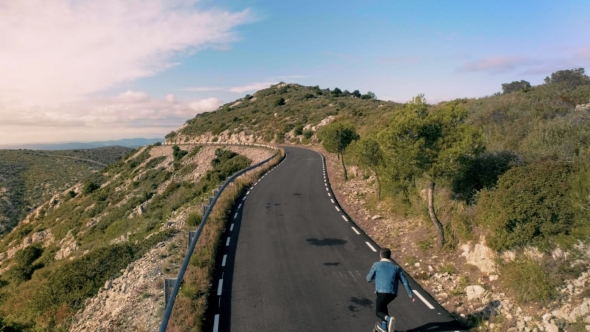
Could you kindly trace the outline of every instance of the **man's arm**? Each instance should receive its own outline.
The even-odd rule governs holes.
[[[366,278],[367,282],[371,282],[374,281],[376,273],[376,264],[373,264],[373,265]]]
[[[399,272],[400,279],[407,293],[410,298],[413,298],[413,295],[411,287],[408,282],[400,267],[398,274]]]

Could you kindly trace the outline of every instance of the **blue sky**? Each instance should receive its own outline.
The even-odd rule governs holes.
[[[230,93],[223,91],[182,91],[188,87],[231,87],[277,81],[293,82],[324,87],[375,92],[379,98],[404,101],[419,93],[425,93],[427,98],[433,101],[463,97],[475,97],[489,95],[499,90],[502,83],[523,79],[537,85],[554,70],[590,65],[590,39],[584,37],[584,31],[589,31],[590,3],[586,1],[492,1],[364,1],[360,2],[322,1],[204,1],[200,5],[234,11],[250,9],[255,17],[253,22],[237,28],[238,40],[226,50],[207,49],[183,60],[181,65],[156,76],[132,83],[129,88],[156,93],[174,93],[184,98],[215,96],[226,102],[240,97],[246,93]]]
[[[590,69],[590,1],[466,1],[460,0],[372,1],[168,0],[32,0],[22,1],[0,0],[0,45],[0,144],[64,141],[86,141],[140,137],[161,137],[200,112],[215,110],[220,105],[280,81],[315,86],[375,92],[379,99],[403,102],[422,92],[430,103],[457,98],[486,96],[501,90],[501,83],[524,79],[535,85],[556,70],[582,67]]]

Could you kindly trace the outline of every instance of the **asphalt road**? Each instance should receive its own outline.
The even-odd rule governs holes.
[[[206,321],[205,331],[241,332],[282,331],[371,331],[376,322],[374,284],[366,282],[365,278],[372,264],[379,259],[378,246],[355,225],[339,207],[324,176],[324,164],[321,155],[309,150],[286,147],[287,158],[253,186],[233,212],[223,238]],[[389,306],[390,314],[396,317],[396,331],[452,331],[465,330],[455,319],[409,277],[417,301],[412,302],[400,284],[398,296]]]

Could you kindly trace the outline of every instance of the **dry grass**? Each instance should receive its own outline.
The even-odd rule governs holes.
[[[285,154],[282,150],[280,155],[266,164],[237,178],[234,183],[228,186],[221,195],[215,205],[204,228],[197,244],[188,268],[185,274],[183,284],[174,306],[167,330],[171,332],[190,331],[198,332],[202,331],[202,321],[207,308],[207,302],[208,294],[212,285],[212,278],[215,266],[215,259],[222,234],[229,218],[229,213],[239,197],[244,193],[245,189],[253,183],[265,172],[280,161]]]

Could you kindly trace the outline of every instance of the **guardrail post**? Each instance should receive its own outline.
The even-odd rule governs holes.
[[[203,214],[202,212],[203,216],[204,216],[208,208],[208,206],[206,205],[204,206],[203,207]]]
[[[195,231],[189,231],[188,236],[188,248],[190,248],[190,245],[194,237],[196,236],[197,232]]]
[[[165,301],[165,305],[167,305],[170,299],[170,295],[172,294],[172,290],[173,290],[176,284],[177,279],[175,278],[165,278],[164,281],[164,289]]]

